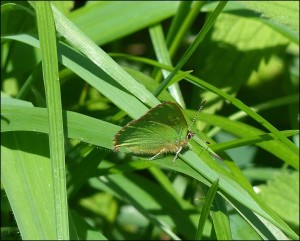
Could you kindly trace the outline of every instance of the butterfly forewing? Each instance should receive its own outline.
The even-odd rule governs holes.
[[[155,154],[161,151],[166,152],[176,152],[181,144],[186,141],[186,136],[188,132],[188,128],[187,123],[180,106],[173,102],[168,101],[161,104],[148,111],[145,115],[138,119],[130,122],[117,133],[114,140],[115,149],[124,148],[133,153],[148,154]]]

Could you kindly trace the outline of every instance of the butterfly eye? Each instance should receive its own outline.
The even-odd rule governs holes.
[[[188,131],[187,136],[187,138],[188,140],[192,138],[192,137],[196,134],[190,131]]]

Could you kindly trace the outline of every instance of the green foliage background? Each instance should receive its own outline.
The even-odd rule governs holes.
[[[6,239],[162,239],[252,239],[299,239],[299,92],[299,2],[280,1],[268,2],[223,2],[131,1],[88,2],[83,6],[73,10],[73,2],[59,1],[51,3],[43,2],[1,1],[1,231],[1,238]],[[207,101],[193,128],[209,145],[197,138],[190,141],[191,146],[172,164],[173,155],[163,155],[153,161],[126,153],[113,153],[113,139],[118,130],[132,119],[137,119],[162,101],[171,100],[179,102],[188,118],[193,119],[203,98]],[[220,160],[210,153],[211,149],[224,159]]]

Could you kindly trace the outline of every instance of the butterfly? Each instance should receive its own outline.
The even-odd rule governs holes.
[[[189,141],[195,134],[191,132],[181,107],[176,103],[172,101],[167,101],[149,110],[148,112],[138,119],[131,121],[119,131],[117,133],[114,138],[114,151],[118,151],[120,149],[124,149],[134,154],[153,155],[149,160],[152,160],[161,154],[166,153],[175,153],[174,162],[179,154]],[[205,104],[205,101],[203,101],[197,113],[199,113]],[[195,116],[192,122],[193,123],[197,116]]]

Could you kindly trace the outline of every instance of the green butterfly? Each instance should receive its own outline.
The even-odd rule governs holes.
[[[151,155],[155,155],[149,159],[152,160],[162,153],[176,153],[173,160],[174,162],[182,149],[186,146],[188,142],[195,134],[189,130],[188,125],[181,108],[177,103],[171,101],[167,101],[151,109],[144,115],[138,119],[130,122],[117,133],[114,138],[114,151],[124,149],[134,154]],[[199,109],[198,114],[205,103],[204,100]],[[192,122],[193,123],[196,117],[195,117]]]

